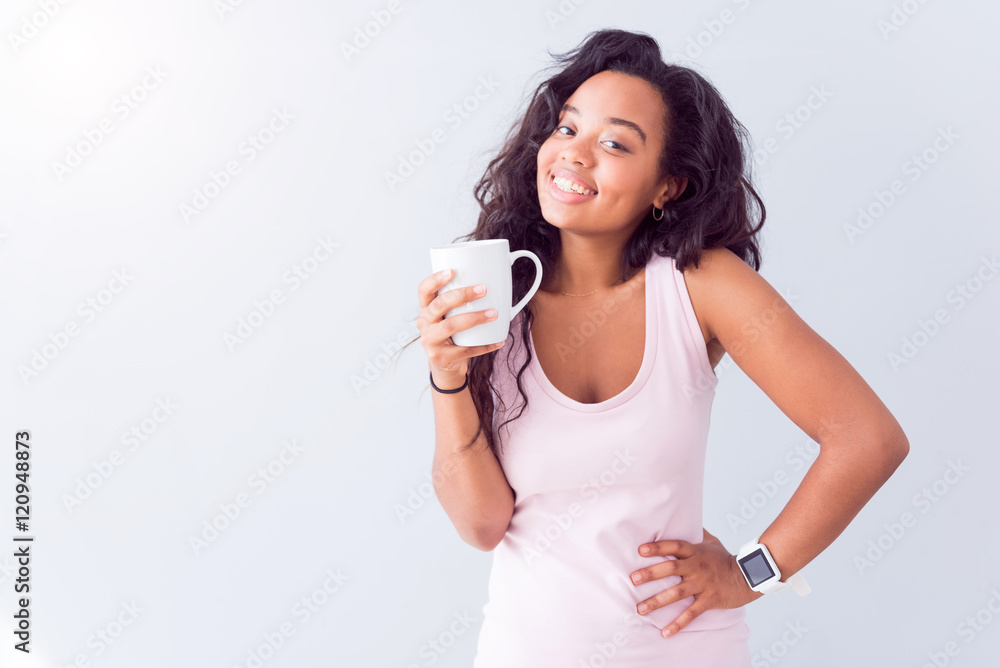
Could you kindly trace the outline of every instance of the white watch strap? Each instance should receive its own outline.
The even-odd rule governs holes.
[[[791,586],[796,593],[800,596],[804,596],[810,593],[811,589],[801,572],[800,572],[788,578],[786,583]]]
[[[768,595],[776,593],[788,587],[790,585],[786,582],[782,582],[776,579],[759,586],[759,591],[764,594]]]

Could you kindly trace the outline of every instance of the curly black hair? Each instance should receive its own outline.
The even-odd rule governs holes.
[[[660,94],[665,104],[664,144],[658,165],[658,181],[670,176],[687,178],[687,186],[678,197],[664,204],[662,220],[652,218],[652,209],[627,242],[621,259],[624,276],[645,267],[653,253],[674,258],[680,271],[691,265],[698,267],[703,249],[726,247],[759,272],[761,259],[757,238],[766,216],[765,205],[752,185],[750,134],[733,115],[718,90],[704,77],[688,67],[663,62],[657,42],[647,34],[614,29],[592,31],[579,46],[563,54],[549,52],[557,72],[537,87],[522,118],[506,135],[503,146],[473,190],[481,209],[475,229],[452,242],[508,238],[511,250],[527,249],[539,256],[544,272],[552,267],[560,249],[560,230],[542,218],[537,190],[537,159],[540,146],[555,130],[563,104],[583,82],[606,69],[647,80]],[[469,388],[480,419],[480,427],[465,448],[471,447],[484,431],[490,448],[497,452],[493,429],[494,397],[500,397],[492,383],[495,353],[469,358]],[[535,268],[531,263],[513,264],[513,293],[518,300],[533,284]],[[501,427],[521,415],[528,402],[520,380],[532,357],[526,345],[527,358],[516,374],[516,385],[523,400],[520,413],[505,421]],[[526,341],[533,318],[529,304],[524,307],[519,340]],[[511,332],[504,350],[510,351]],[[419,340],[419,336],[402,348]]]

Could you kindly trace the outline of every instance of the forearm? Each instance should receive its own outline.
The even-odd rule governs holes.
[[[432,390],[434,409],[436,438],[432,472],[433,485],[439,501],[464,541],[482,550],[491,550],[503,538],[513,512],[514,496],[498,461],[488,444],[484,430],[470,447],[465,448],[479,427],[479,419],[469,389],[453,394],[445,394]],[[460,387],[465,376],[453,379],[435,378],[435,383],[444,388]]]
[[[864,440],[850,444],[836,443],[821,444],[821,451],[793,495],[774,521],[760,537],[760,542],[767,546],[785,581],[811,561],[834,541],[894,472],[905,457],[908,447],[903,436],[901,441],[882,443],[876,440]]]

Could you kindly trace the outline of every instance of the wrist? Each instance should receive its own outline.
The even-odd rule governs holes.
[[[806,595],[811,591],[805,579],[800,573],[783,573],[767,547],[758,536],[742,546],[736,554],[736,564],[748,587],[753,591],[764,595],[777,593],[790,586],[800,596]]]
[[[440,369],[430,368],[431,378],[435,386],[445,391],[452,390],[462,387],[465,383],[467,379],[467,369],[461,369],[445,371]]]

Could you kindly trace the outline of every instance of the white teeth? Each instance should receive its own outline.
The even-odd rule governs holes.
[[[557,176],[553,179],[555,184],[563,191],[572,192],[585,195],[596,194],[596,192],[580,186],[565,178]]]

